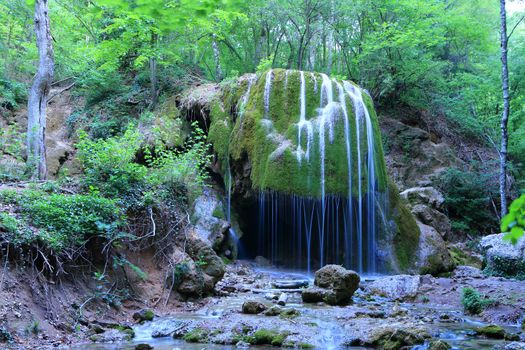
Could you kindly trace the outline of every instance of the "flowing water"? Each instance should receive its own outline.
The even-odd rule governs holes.
[[[312,161],[319,162],[318,178],[313,177],[310,167],[307,184],[318,183],[319,193],[317,197],[300,197],[293,194],[280,194],[267,191],[260,192],[258,206],[258,244],[253,254],[267,257],[274,263],[309,271],[329,263],[342,264],[359,272],[375,273],[380,271],[377,254],[378,233],[384,221],[378,222],[378,210],[385,208],[386,196],[379,192],[376,167],[377,157],[373,121],[363,99],[363,91],[349,82],[332,79],[325,74],[319,74],[322,81],[318,90],[316,74],[310,73],[310,89],[319,94],[319,108],[314,115],[307,115],[307,86],[305,72],[300,71],[300,86],[298,99],[299,113],[297,124],[297,144],[294,150],[299,166],[309,166]],[[346,181],[348,189],[348,196],[327,194],[327,174],[326,161],[330,144],[342,144],[346,154],[344,161],[347,169]],[[264,89],[264,117],[261,122],[267,127],[269,139],[276,134],[270,116],[271,91],[274,74],[271,69],[266,75]],[[290,142],[282,142],[274,153],[281,154],[282,150],[290,146]],[[342,120],[343,136],[336,138],[336,127]],[[288,70],[285,74],[285,86],[289,75]],[[312,159],[312,154],[316,154],[319,159]]]
[[[189,322],[197,322],[199,327],[214,329],[221,324],[225,333],[236,324],[258,328],[283,326],[291,334],[296,334],[302,339],[307,340],[316,345],[315,349],[331,350],[346,349],[370,349],[365,347],[344,346],[349,333],[365,334],[375,327],[388,327],[399,323],[399,319],[378,319],[371,323],[363,322],[369,329],[355,329],[347,324],[347,320],[352,320],[355,310],[377,310],[378,302],[385,311],[398,303],[385,298],[371,302],[359,295],[354,296],[354,304],[347,307],[338,307],[302,303],[298,293],[290,293],[286,307],[300,311],[300,318],[290,321],[278,321],[279,317],[274,318],[262,315],[243,315],[238,312],[246,300],[257,300],[271,305],[270,301],[265,298],[263,293],[242,293],[220,298],[216,298],[205,306],[193,312],[181,312],[133,327],[135,338],[131,341],[117,343],[83,344],[72,346],[71,350],[129,350],[134,349],[137,344],[146,343],[158,350],[172,350],[177,349],[198,350],[202,349],[215,350],[234,350],[237,346],[210,344],[194,344],[175,339],[170,336],[155,338],[151,335],[160,329],[174,330]],[[493,340],[476,337],[472,329],[486,325],[478,320],[466,318],[458,311],[445,305],[433,306],[426,304],[409,304],[403,303],[398,305],[406,309],[412,315],[414,324],[422,325],[417,316],[445,313],[460,321],[455,323],[436,322],[426,323],[427,328],[434,339],[440,339],[449,343],[454,350],[489,350],[506,343],[502,340]],[[312,283],[311,275],[273,268],[262,268],[252,270],[253,277],[266,282],[308,280]],[[428,343],[414,346],[410,350],[428,350]],[[252,346],[253,349],[276,349],[270,346]],[[362,280],[369,281],[377,276],[363,275]],[[519,327],[509,327],[508,331],[515,333]]]

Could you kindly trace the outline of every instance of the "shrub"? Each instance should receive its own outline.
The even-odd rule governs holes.
[[[147,173],[147,168],[134,162],[137,153],[141,146],[142,138],[137,129],[129,127],[123,136],[110,138],[106,140],[90,140],[85,132],[81,132],[79,136],[79,142],[77,145],[79,159],[83,167],[84,173],[83,181],[85,186],[92,191],[99,191],[103,194],[112,197],[126,197],[134,195],[144,183]]]
[[[9,231],[16,234],[13,238],[13,243],[24,244],[30,244],[36,241],[43,243],[47,247],[57,252],[68,248],[77,247],[83,244],[91,237],[101,235],[109,239],[113,238],[118,233],[117,229],[122,223],[123,217],[119,208],[114,200],[104,198],[97,195],[77,195],[47,194],[41,191],[33,190],[20,191],[22,192],[4,191],[0,192],[0,202],[15,204],[20,207],[22,220],[17,222],[2,216],[2,226],[9,227]],[[27,223],[39,230],[35,234],[28,229]]]
[[[481,313],[486,307],[493,302],[490,300],[484,300],[477,290],[469,287],[466,287],[462,289],[461,301],[465,311],[471,314],[476,315]]]
[[[484,233],[488,233],[497,226],[495,216],[491,204],[491,198],[496,197],[497,189],[493,175],[485,169],[477,169],[476,163],[473,170],[462,170],[454,168],[449,169],[441,174],[437,181],[437,185],[444,194],[445,198],[445,209],[452,222],[452,229],[464,232],[473,230]]]
[[[0,110],[3,108],[13,110],[19,107],[17,106],[26,99],[27,95],[27,87],[22,83],[17,82],[12,80],[2,79],[0,77]]]

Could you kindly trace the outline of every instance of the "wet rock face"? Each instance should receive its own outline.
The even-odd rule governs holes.
[[[429,345],[428,349],[431,350],[448,350],[453,348],[447,342],[440,340],[436,340],[438,341],[433,341],[429,343]]]
[[[327,265],[315,272],[315,278],[314,283],[316,287],[308,288],[302,292],[302,298],[304,302],[313,303],[323,301],[331,305],[343,305],[349,303],[354,293],[359,288],[360,277],[355,271],[348,270],[341,266],[337,265]]]
[[[484,254],[485,272],[495,276],[512,277],[516,277],[521,279],[525,278],[525,240],[519,240],[517,244],[513,245],[509,242],[503,240],[503,234],[492,234],[484,237],[480,243],[480,247]]]

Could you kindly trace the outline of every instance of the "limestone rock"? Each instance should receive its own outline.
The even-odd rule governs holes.
[[[425,339],[429,338],[430,336],[425,330],[412,327],[405,327],[401,328],[381,328],[374,330],[372,335],[368,343],[363,345],[370,345],[376,348],[384,350],[394,350],[411,348],[412,346],[424,343]]]
[[[441,212],[444,201],[443,195],[436,189],[432,187],[414,187],[403,191],[400,195],[407,203],[411,211],[419,221],[434,228],[437,231],[444,237],[450,234],[451,230],[451,223],[447,216]]]
[[[382,277],[375,280],[366,287],[366,291],[375,294],[394,299],[414,298],[417,294],[420,284],[420,276],[402,275],[395,275],[393,276]]]
[[[455,266],[452,258],[442,237],[433,227],[419,223],[418,224],[421,233],[419,240],[417,268],[418,272],[422,274],[436,274],[451,271]]]
[[[401,192],[401,197],[403,198],[411,205],[423,204],[435,209],[441,209],[444,202],[444,198],[442,194],[438,190],[433,187],[413,187]]]
[[[242,313],[247,314],[258,314],[266,310],[267,308],[263,303],[253,300],[248,300],[243,303],[242,308]]]
[[[525,240],[519,240],[517,244],[515,245],[503,240],[503,234],[493,234],[484,237],[480,243],[480,247],[484,254],[485,266],[485,271],[493,275],[509,277],[524,277],[525,273]]]
[[[513,342],[511,343],[506,345],[504,349],[505,350],[525,350],[525,343],[523,342]]]
[[[204,189],[203,194],[196,199],[193,208],[192,218],[191,218],[195,228],[195,233],[203,240],[207,242],[212,246],[214,250],[219,251],[223,243],[228,237],[228,232],[230,225],[225,219],[225,212],[217,192],[211,189]]]
[[[484,277],[482,272],[480,269],[470,266],[457,266],[455,270],[453,271],[452,276],[454,278],[472,278],[479,279]]]
[[[346,304],[350,301],[352,296],[359,286],[360,278],[358,274],[339,265],[327,265],[315,272],[315,276],[314,283],[317,288],[308,288],[303,291],[302,297],[304,302],[313,302],[324,301],[331,305],[342,305]]]
[[[442,237],[447,237],[452,230],[450,220],[446,215],[439,211],[428,206],[421,204],[417,204],[413,206],[412,205],[411,210],[415,217],[424,224],[428,225],[432,227],[441,234]]]

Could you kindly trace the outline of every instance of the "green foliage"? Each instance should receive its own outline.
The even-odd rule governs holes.
[[[438,188],[444,193],[445,199],[445,208],[448,215],[452,222],[452,227],[454,231],[488,233],[496,227],[496,223],[491,204],[491,199],[497,197],[497,190],[496,175],[489,172],[484,168],[477,168],[476,166],[471,170],[462,170],[455,168],[448,169],[442,173],[436,181]]]
[[[84,173],[83,181],[86,188],[93,192],[99,191],[104,195],[111,197],[119,197],[129,198],[132,203],[144,182],[147,174],[147,168],[134,162],[137,153],[141,147],[142,142],[142,138],[138,130],[130,126],[123,136],[111,138],[104,140],[90,140],[85,132],[81,132],[79,136],[79,142],[77,145],[78,153],[78,157],[83,167]]]
[[[514,245],[524,235],[525,225],[525,194],[518,198],[510,205],[508,214],[502,218],[501,223],[501,232],[506,232],[504,239],[511,241]]]
[[[136,208],[148,206],[174,197],[184,202],[191,201],[200,194],[207,178],[206,167],[210,160],[209,148],[203,131],[194,125],[195,129],[183,150],[168,150],[162,145],[156,146],[154,150],[144,149],[144,138],[135,127],[129,126],[126,132],[121,136],[113,137],[103,140],[90,140],[85,132],[81,132],[79,137],[78,150],[78,155],[84,170],[83,184],[90,191],[114,198],[119,198],[126,208]],[[145,159],[146,165],[138,163],[136,159],[139,152],[143,152]]]
[[[261,76],[262,74],[272,68],[272,65],[274,57],[273,56],[269,56],[269,57],[261,59],[261,60],[258,65],[257,64],[256,71],[257,75]]]
[[[521,280],[525,280],[525,262],[521,261],[517,261],[503,257],[493,256],[482,271],[489,276],[493,276],[509,278]]]
[[[19,107],[19,104],[25,100],[27,96],[27,87],[22,83],[16,81],[3,79],[0,78],[0,112],[3,108],[13,110]]]
[[[461,297],[461,301],[465,311],[471,314],[475,315],[479,314],[489,305],[493,303],[493,301],[489,299],[489,300],[483,298],[475,288],[466,287],[462,289]]]
[[[33,320],[26,328],[25,330],[26,334],[38,335],[41,331],[40,324],[40,322],[36,320]]]
[[[51,194],[36,190],[15,191],[3,190],[0,194],[0,202],[7,204],[14,204],[20,207],[22,220],[18,220],[2,215],[2,227],[8,227],[7,231],[12,233],[12,242],[16,244],[24,244],[28,245],[34,242],[40,242],[48,248],[58,252],[83,245],[90,237],[99,236],[111,239],[119,232],[118,228],[123,219],[121,212],[115,201],[95,195],[73,195]],[[29,225],[39,230],[34,233],[28,226]]]

